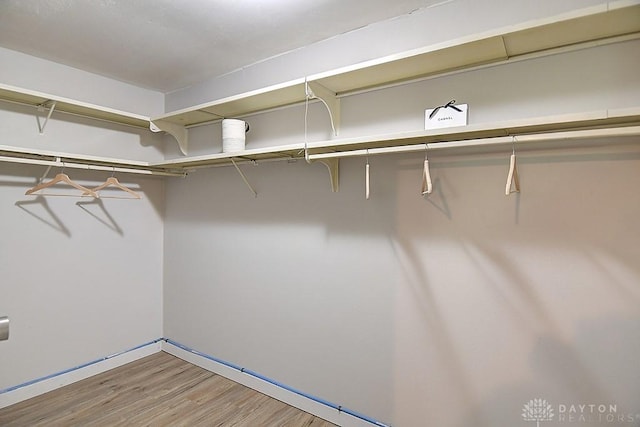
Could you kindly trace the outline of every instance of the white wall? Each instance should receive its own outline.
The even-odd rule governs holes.
[[[0,48],[0,81],[4,84],[89,103],[147,116],[155,116],[162,113],[164,97],[162,93],[141,88],[84,71],[4,48]]]
[[[157,179],[119,176],[120,181],[142,192],[144,200],[126,200],[106,199],[99,201],[62,197],[42,197],[24,196],[25,192],[44,171],[43,167],[16,165],[0,163],[0,215],[2,219],[0,247],[0,269],[2,273],[0,284],[0,313],[11,317],[10,340],[0,343],[0,388],[10,387],[128,349],[161,336],[162,294],[162,232],[163,182]],[[84,185],[98,185],[109,173],[68,171],[68,175]]]
[[[504,197],[510,146],[496,152],[430,154],[436,192],[426,200],[419,195],[422,154],[371,157],[372,199],[364,200],[364,158],[341,160],[340,192],[331,193],[326,169],[320,164],[270,163],[242,167],[259,194],[255,200],[233,168],[201,170],[184,180],[168,179],[165,229],[164,336],[395,426],[514,426],[531,424],[521,419],[522,405],[533,398],[545,398],[554,404],[617,403],[620,412],[640,413],[640,309],[639,228],[640,200],[635,194],[640,178],[640,139],[618,140],[616,145],[519,152],[522,194]],[[470,104],[472,123],[634,106],[640,98],[640,81],[637,76],[637,41],[460,74],[342,99],[343,137],[421,128],[424,109],[454,98]],[[253,147],[302,141],[303,109],[297,107],[250,117],[249,145]],[[194,129],[191,141],[195,151],[219,150],[219,127]],[[327,139],[326,113],[315,103],[311,115],[311,139]]]
[[[0,162],[0,315],[9,315],[11,320],[10,340],[0,343],[0,389],[10,387],[86,363],[139,345],[162,336],[162,277],[164,184],[163,179],[116,173],[118,180],[144,195],[142,200],[101,199],[100,201],[65,197],[44,197],[26,196],[25,191],[35,185],[47,167]],[[67,115],[54,113],[42,136],[37,133],[36,108],[0,102],[0,144],[46,150],[150,161],[163,158],[161,139],[144,130]],[[102,183],[111,173],[67,168],[64,172],[82,185],[94,187]],[[105,88],[87,74],[87,79],[97,94]],[[48,179],[61,172],[61,168],[52,168]],[[140,96],[139,102],[149,102]],[[111,81],[111,88],[119,84]]]

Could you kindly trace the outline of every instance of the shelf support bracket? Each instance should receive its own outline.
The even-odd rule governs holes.
[[[339,158],[328,158],[324,159],[315,160],[325,165],[329,171],[329,175],[331,183],[332,192],[339,192]]]
[[[188,130],[184,126],[177,124],[172,123],[162,120],[157,120],[153,121],[150,121],[150,130],[153,132],[158,132],[163,131],[168,133],[174,137],[178,144],[179,148],[183,155],[187,155],[188,145]]]
[[[335,95],[337,94],[316,82],[311,82],[305,81],[305,91],[307,99],[319,99],[324,104],[328,111],[334,136],[338,136],[341,121],[340,116],[340,99]]]
[[[40,134],[42,135],[49,120],[55,109],[56,105],[56,101],[52,101],[48,107],[47,106],[49,103],[49,101],[41,104],[36,107],[39,113],[44,112],[48,108],[48,112],[45,119],[44,118],[44,123],[41,123],[40,115],[36,115],[39,131]]]
[[[237,171],[240,175],[244,182],[252,193],[253,193],[254,197],[257,197],[257,193],[251,185],[246,177],[237,164],[233,158],[230,159]]]

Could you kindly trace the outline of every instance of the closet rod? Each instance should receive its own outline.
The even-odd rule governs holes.
[[[85,164],[64,161],[48,160],[25,158],[0,156],[0,161],[37,165],[51,166],[78,169],[103,171],[138,174],[161,176],[168,176],[181,177],[185,176],[185,173],[150,170],[146,169],[139,169],[125,168],[117,166],[108,166]]]
[[[482,138],[456,141],[440,142],[432,142],[428,143],[429,152],[439,149],[449,149],[469,147],[497,145],[501,144],[524,143],[558,140],[574,140],[604,137],[614,137],[635,136],[640,135],[640,126],[608,128],[557,132],[534,134],[526,134],[507,136]],[[314,154],[309,155],[310,160],[382,154],[425,151],[425,143],[411,145],[363,149],[337,152]]]

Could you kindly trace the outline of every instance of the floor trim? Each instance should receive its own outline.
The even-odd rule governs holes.
[[[84,364],[14,386],[0,390],[0,409],[48,392],[134,361],[158,352],[162,350],[162,339],[157,339],[152,341],[121,352],[88,362]]]
[[[88,362],[84,364],[14,386],[0,390],[0,409],[65,386],[162,351],[238,383],[337,425],[347,427],[390,427],[385,424],[356,412],[300,391],[249,370],[190,348],[168,338],[159,338],[152,341],[118,353]]]
[[[162,350],[195,365],[253,389],[318,417],[343,427],[369,427],[373,426],[390,427],[386,425],[363,415],[321,399],[314,397],[262,376],[254,372],[185,346],[170,339],[165,338],[162,343]]]

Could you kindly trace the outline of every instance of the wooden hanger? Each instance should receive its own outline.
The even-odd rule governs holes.
[[[426,152],[428,149],[428,144],[425,144],[425,157],[423,169],[422,181],[421,194],[426,195],[431,194],[432,190],[432,182],[430,173],[428,157]]]
[[[366,200],[369,200],[370,196],[370,169],[368,153],[368,149],[367,148],[367,153],[365,171],[365,196]]]
[[[61,182],[69,185],[83,192],[79,197],[86,196],[90,196],[95,198],[99,197],[97,193],[78,184],[71,180],[67,175],[63,173],[58,173],[54,178],[47,182],[43,182],[26,191],[24,195],[30,195],[35,193],[41,190],[46,188],[51,187]],[[47,194],[50,195],[63,195],[61,194]]]
[[[515,150],[515,145],[510,157],[510,165],[506,184],[505,191],[505,195],[509,196],[512,193],[520,192],[519,176],[518,175],[516,159]],[[514,138],[514,144],[515,144],[515,136]]]
[[[123,185],[113,176],[111,176],[101,185],[90,190],[87,190],[97,194],[101,190],[107,187],[113,186],[129,194],[133,197],[123,197],[105,196],[101,198],[130,198],[141,199],[141,196],[136,192]]]

